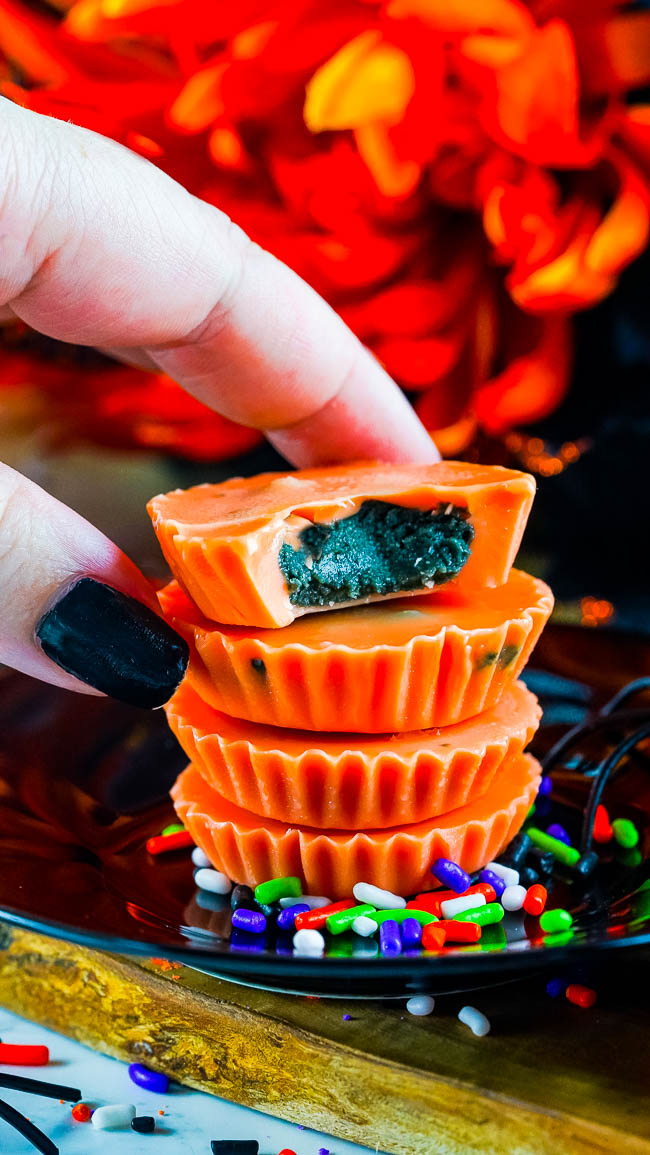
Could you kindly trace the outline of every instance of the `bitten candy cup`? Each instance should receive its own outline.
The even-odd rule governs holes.
[[[300,618],[282,630],[218,625],[204,618],[174,582],[158,594],[166,618],[186,637],[192,650],[187,680],[206,702],[228,715],[274,726],[322,732],[394,733],[452,725],[492,708],[523,669],[551,611],[554,599],[546,584],[527,574],[513,570],[506,584],[495,589],[478,589],[466,595],[452,589],[417,598],[405,598]]]
[[[431,884],[430,863],[439,857],[450,858],[471,873],[500,852],[522,825],[539,784],[539,765],[530,755],[520,755],[505,764],[489,792],[472,803],[429,821],[391,829],[361,832],[327,831],[291,826],[244,811],[217,794],[192,765],[180,776],[171,793],[178,813],[197,842],[218,868],[251,886],[271,877],[294,875],[304,880],[304,890],[331,894],[334,899],[349,897],[358,878],[371,878],[376,886],[395,892],[419,893]]]
[[[481,716],[445,729],[379,736],[318,734],[261,726],[225,716],[202,701],[187,684],[182,685],[166,708],[169,723],[194,766],[218,794],[247,811],[292,825],[337,830],[376,830],[426,820],[466,805],[489,790],[500,775],[505,761],[520,754],[538,727],[540,711],[536,698],[522,683],[515,683],[506,690],[499,703]]]

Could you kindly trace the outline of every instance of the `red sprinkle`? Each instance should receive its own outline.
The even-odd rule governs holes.
[[[422,934],[422,945],[425,950],[437,951],[442,949],[446,940],[446,932],[444,927],[443,927],[440,922],[427,924],[423,929]]]
[[[532,916],[539,916],[543,911],[547,902],[548,894],[546,888],[540,884],[535,884],[528,888],[523,905],[524,912]]]
[[[164,1109],[159,1109],[158,1111],[158,1115],[160,1116],[164,1116],[165,1114],[165,1113]]]
[[[194,841],[191,835],[188,831],[182,831],[168,835],[161,835],[155,836],[149,839],[146,844],[146,848],[149,854],[156,855],[180,849],[189,848],[195,846]]]
[[[611,841],[613,837],[613,829],[611,825],[608,813],[605,807],[602,804],[597,806],[593,829],[593,839],[598,843],[607,843]]]
[[[491,885],[483,881],[472,886],[460,894],[452,890],[442,890],[434,892],[426,892],[407,902],[407,908],[424,910],[440,917],[441,911],[441,903],[449,899],[454,899],[468,895],[480,893],[484,895],[487,903],[494,902],[496,898],[496,893]]]
[[[84,1103],[78,1103],[71,1110],[72,1117],[79,1122],[87,1122],[91,1119],[92,1111],[90,1107]]]
[[[579,984],[570,984],[566,989],[566,998],[572,1003],[584,1009],[591,1008],[596,1002],[597,998],[597,994],[595,990]]]
[[[296,916],[295,921],[295,926],[296,930],[305,929],[317,929],[325,926],[327,920],[331,915],[359,905],[358,901],[354,898],[350,898],[321,908],[303,912]]]
[[[281,1155],[296,1155],[296,1153],[290,1149],[285,1148],[278,1154]]]
[[[457,921],[453,920],[441,920],[436,924],[429,924],[438,928],[444,929],[447,942],[454,943],[475,943],[481,938],[482,928],[478,923]]]
[[[46,1066],[49,1062],[49,1050],[47,1046],[41,1045],[24,1045],[4,1043],[0,1043],[0,1063],[10,1065],[39,1066]]]

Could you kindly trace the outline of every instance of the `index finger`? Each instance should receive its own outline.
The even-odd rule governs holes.
[[[235,421],[263,430],[282,452],[297,465],[357,458],[427,462],[438,459],[433,443],[398,387],[334,312],[306,283],[279,261],[252,243],[221,211],[195,198],[156,167],[114,142],[83,129],[24,110],[0,100],[0,301],[37,330],[62,340],[91,345],[140,349],[197,398]]]

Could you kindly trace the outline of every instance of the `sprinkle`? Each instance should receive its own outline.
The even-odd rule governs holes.
[[[565,993],[568,1001],[584,1009],[590,1009],[596,1002],[597,998],[597,994],[595,990],[579,984],[570,984],[566,989]]]
[[[331,906],[332,902],[331,898],[323,896],[307,895],[302,895],[298,898],[294,897],[280,898],[279,903],[282,908],[290,907],[298,902],[307,906],[309,910],[320,909],[327,906]]]
[[[46,1066],[49,1062],[49,1048],[44,1045],[32,1045],[0,1043],[0,1064],[27,1066]]]
[[[507,861],[507,865],[519,869],[530,850],[532,844],[528,834],[524,831],[520,831],[508,846],[506,854]]]
[[[542,777],[538,791],[538,796],[544,797],[549,796],[552,792],[552,779],[547,775]]]
[[[468,1026],[475,1036],[482,1037],[488,1034],[491,1028],[491,1024],[485,1015],[477,1009],[471,1006],[465,1006],[458,1012],[458,1018],[464,1025]]]
[[[166,826],[161,832],[161,836],[165,837],[167,836],[185,831],[183,824],[177,823],[173,823]]]
[[[92,1110],[86,1103],[78,1103],[72,1108],[71,1113],[72,1117],[78,1122],[84,1123],[90,1121],[92,1114]]]
[[[166,1094],[169,1089],[169,1078],[164,1074],[150,1070],[142,1064],[134,1063],[128,1066],[128,1074],[133,1083],[149,1091],[160,1094]]]
[[[400,929],[402,944],[405,949],[416,949],[420,946],[422,938],[422,927],[418,920],[408,916],[401,924]]]
[[[406,1008],[411,1015],[420,1017],[429,1015],[433,1012],[435,1004],[434,998],[430,996],[414,996],[407,1001]]]
[[[546,991],[549,996],[556,998],[565,992],[567,985],[562,979],[555,978],[548,981],[546,985]]]
[[[465,911],[469,911],[487,904],[485,897],[482,893],[463,895],[453,899],[447,899],[441,903],[441,914],[445,920],[450,920]]]
[[[199,889],[208,891],[215,894],[225,895],[230,893],[232,888],[232,882],[225,874],[217,870],[210,868],[197,868],[194,873],[194,880],[196,885]]]
[[[504,880],[507,887],[519,884],[519,874],[517,870],[513,868],[497,862],[489,862],[486,868],[496,874]]]
[[[246,931],[255,934],[262,934],[266,930],[267,922],[265,915],[258,911],[249,910],[242,907],[232,912],[232,926],[237,929]]]
[[[330,1150],[322,1147],[318,1149],[318,1155],[330,1155]]]
[[[208,868],[212,866],[211,862],[207,855],[199,847],[195,847],[191,856],[192,863],[197,867],[204,867]]]
[[[345,1021],[351,1021],[352,1017],[350,1014],[347,1013],[342,1016],[344,1022]]]
[[[322,934],[316,929],[299,929],[293,938],[293,943],[294,953],[301,955],[305,955],[318,956],[323,954],[325,950],[325,940]]]
[[[297,916],[295,924],[298,930],[305,929],[318,929],[325,926],[329,917],[337,912],[348,909],[357,905],[354,899],[347,899],[330,905],[313,909],[307,912],[302,913]]]
[[[360,904],[329,916],[326,922],[327,930],[334,935],[338,935],[352,927],[354,922],[357,917],[367,916],[375,912],[375,907],[369,904]]]
[[[526,913],[535,917],[540,916],[545,907],[548,897],[548,893],[545,887],[539,884],[530,887],[526,893],[523,907]]]
[[[431,867],[431,872],[439,881],[457,894],[461,894],[471,886],[471,877],[459,865],[451,860],[442,858],[437,858]]]
[[[604,805],[599,804],[596,810],[593,828],[593,838],[597,843],[602,844],[610,842],[614,835],[614,831],[610,822],[609,815]]]
[[[503,919],[505,912],[503,906],[498,903],[491,903],[479,908],[466,910],[455,916],[457,920],[475,922],[482,926],[488,926],[499,922]]]
[[[360,882],[353,887],[353,894],[357,902],[372,905],[378,910],[384,910],[401,909],[406,906],[406,899],[368,883]]]
[[[189,832],[184,830],[175,834],[154,836],[146,842],[146,849],[148,853],[154,856],[172,851],[194,847],[194,842],[192,837]]]
[[[297,915],[308,911],[309,907],[305,904],[299,903],[281,910],[277,917],[277,927],[281,930],[290,930],[295,929],[295,919]]]
[[[480,872],[479,878],[483,883],[487,883],[493,890],[495,896],[500,898],[506,888],[506,881],[502,876],[489,869],[485,869]]]
[[[284,1148],[279,1153],[279,1155],[296,1155],[296,1153],[290,1149]]]
[[[361,915],[356,918],[352,925],[352,929],[354,933],[363,937],[368,937],[376,933],[378,926],[377,922],[367,916]]]
[[[159,1109],[157,1113],[159,1117],[160,1116],[164,1116],[165,1115],[165,1111],[163,1109]]]
[[[523,886],[519,885],[507,886],[501,896],[501,903],[504,909],[509,912],[514,912],[523,908],[526,900],[527,892]]]
[[[136,1113],[135,1107],[130,1104],[114,1104],[98,1108],[93,1112],[91,1121],[93,1126],[101,1130],[110,1130],[117,1129],[128,1126],[135,1117]]]
[[[407,919],[414,918],[423,926],[435,921],[437,921],[437,916],[425,910],[420,910],[416,908],[406,908],[397,910],[381,910],[367,916],[379,925],[391,919],[401,924]]]
[[[443,929],[445,933],[446,941],[450,943],[476,943],[481,938],[482,932],[481,926],[476,922],[452,920],[442,920],[437,925],[438,928]]]
[[[544,933],[553,934],[567,930],[572,927],[573,920],[571,914],[566,910],[562,908],[557,908],[550,910],[545,910],[540,917],[540,928]]]
[[[77,1089],[24,1076],[0,1072],[0,1087],[8,1089],[21,1091],[52,1099],[58,1098],[60,1103],[70,1102],[77,1103],[81,1098],[81,1091]]]
[[[520,868],[520,884],[528,888],[539,881],[539,874],[530,866],[525,865]]]
[[[256,886],[254,893],[255,900],[259,903],[272,903],[287,897],[299,897],[303,889],[299,878],[291,876],[271,879]]]
[[[211,1140],[211,1149],[212,1155],[258,1155],[259,1149],[259,1143],[255,1140]]]
[[[395,919],[388,919],[380,925],[379,943],[381,955],[389,956],[401,954],[402,946],[399,925]]]
[[[618,818],[613,821],[611,825],[615,841],[621,846],[626,849],[634,848],[639,843],[639,835],[637,830],[633,823],[629,820],[624,818]]]
[[[528,857],[530,862],[536,870],[543,874],[552,874],[555,867],[555,857],[551,852],[542,850],[535,846],[531,851]]]
[[[562,842],[566,845],[571,845],[571,840],[566,830],[558,823],[553,823],[547,827],[547,834],[552,837]]]
[[[593,871],[599,863],[598,854],[594,851],[590,851],[580,856],[575,868],[576,872],[583,877],[588,877]]]
[[[243,884],[238,884],[234,886],[230,895],[230,901],[231,909],[235,910],[241,907],[245,907],[249,909],[255,909],[256,905],[253,891],[250,887]]]
[[[558,861],[568,866],[575,866],[580,857],[580,852],[575,848],[570,846],[566,846],[563,842],[534,827],[528,827],[528,833],[534,845],[545,851],[550,851]]]
[[[131,1120],[131,1127],[134,1132],[145,1134],[153,1133],[155,1129],[155,1121],[153,1117],[149,1116],[139,1116]]]
[[[444,947],[446,939],[446,932],[439,922],[429,924],[423,928],[422,937],[422,945],[425,950],[432,951],[436,951],[440,950]]]

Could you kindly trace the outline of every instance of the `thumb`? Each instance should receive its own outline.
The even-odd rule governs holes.
[[[101,692],[131,704],[151,708],[165,703],[182,679],[188,660],[188,645],[155,611],[156,600],[152,587],[128,558],[112,543],[84,519],[7,466],[0,464],[0,662],[54,684],[88,693]]]

